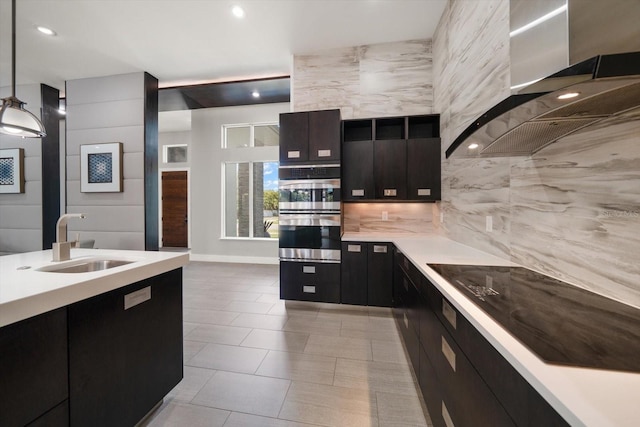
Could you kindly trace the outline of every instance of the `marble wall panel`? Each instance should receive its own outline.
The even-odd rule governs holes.
[[[428,114],[433,111],[432,62],[431,40],[411,40],[405,41],[327,50],[311,54],[294,56],[292,96],[294,111],[341,108],[343,119],[422,114]]]
[[[433,222],[433,210],[434,204],[430,203],[343,203],[343,232],[384,233],[428,233],[434,231]],[[382,220],[383,212],[387,213],[388,220]]]

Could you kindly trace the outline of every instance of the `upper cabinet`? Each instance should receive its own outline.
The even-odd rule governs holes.
[[[342,168],[343,201],[433,201],[440,200],[440,163],[439,114],[419,116],[399,117],[343,121]]]
[[[319,111],[288,113],[280,114],[280,165],[295,164],[340,163],[340,126],[341,122],[340,109]]]

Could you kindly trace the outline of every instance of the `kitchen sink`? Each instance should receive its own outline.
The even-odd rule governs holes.
[[[135,261],[108,259],[88,259],[86,260],[80,260],[69,263],[65,263],[61,265],[50,265],[37,269],[37,271],[59,273],[83,273],[100,271],[117,267],[129,264]]]

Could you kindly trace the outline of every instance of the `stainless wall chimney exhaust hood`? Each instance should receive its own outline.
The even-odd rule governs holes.
[[[526,86],[499,103],[477,119],[458,136],[446,151],[446,158],[470,158],[514,156],[528,156],[563,137],[581,130],[602,120],[640,107],[640,28],[637,23],[640,18],[640,0],[610,0],[606,2],[596,2],[589,0],[511,0],[511,59],[512,81],[523,81],[522,75],[514,76],[514,69],[519,73],[532,67],[534,62],[541,70],[564,69]],[[518,30],[514,31],[514,22],[523,23],[522,12],[531,16],[543,14],[550,10],[556,11],[550,20],[523,35]],[[545,45],[536,43],[542,37],[546,37],[552,33],[566,52],[566,58],[548,54]],[[566,68],[570,60],[578,62]],[[551,59],[555,64],[543,64]]]

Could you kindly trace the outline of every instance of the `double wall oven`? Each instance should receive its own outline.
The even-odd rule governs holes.
[[[340,205],[340,166],[318,166],[288,167],[284,166],[279,169],[280,190],[279,211],[279,251],[280,259],[284,261],[339,263],[340,259],[341,216]]]
[[[279,172],[279,252],[281,271],[281,298],[286,299],[328,301],[339,300],[341,238],[340,167],[336,164],[325,165],[281,166]]]

